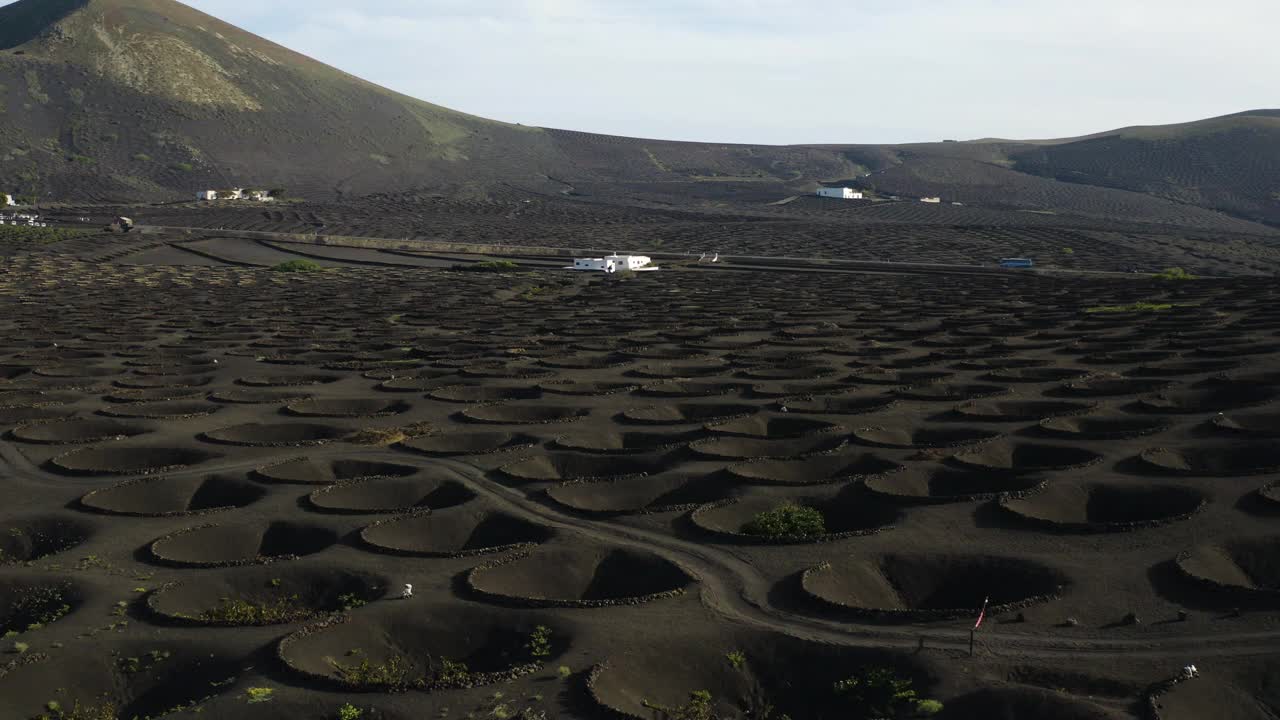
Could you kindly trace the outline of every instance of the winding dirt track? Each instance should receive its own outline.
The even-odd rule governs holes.
[[[471,489],[516,516],[557,529],[568,530],[605,543],[654,552],[681,566],[699,581],[702,604],[729,620],[815,642],[852,647],[915,649],[923,638],[927,649],[967,654],[969,647],[969,631],[962,624],[960,628],[889,627],[847,624],[800,615],[776,607],[768,597],[773,583],[732,551],[603,520],[588,520],[563,512],[538,498],[488,479],[476,466],[443,458],[426,461],[391,450],[355,450],[345,447],[324,447],[311,450],[308,456],[433,465],[450,468]],[[988,628],[979,635],[979,651],[1009,659],[1117,656],[1180,659],[1192,653],[1195,657],[1238,658],[1273,654],[1280,645],[1280,631],[1243,633],[1202,633],[1144,639],[1056,638],[1004,633]],[[36,492],[52,483],[79,484],[75,479],[49,475],[31,463],[8,442],[0,440],[0,473]],[[249,461],[216,463],[167,476],[176,477],[251,470],[271,462],[261,457]]]

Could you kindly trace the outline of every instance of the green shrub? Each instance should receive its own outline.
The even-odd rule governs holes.
[[[337,720],[359,720],[363,717],[364,711],[356,707],[349,703],[346,703],[338,709]]]
[[[918,715],[925,716],[932,716],[937,714],[942,711],[944,707],[942,703],[936,700],[927,699],[918,701],[916,705],[916,711]]]
[[[207,621],[243,625],[259,625],[289,623],[307,619],[315,615],[313,611],[299,605],[297,594],[265,601],[252,602],[239,598],[222,598],[218,606],[200,614],[200,619]]]
[[[251,687],[246,690],[246,696],[249,703],[258,703],[269,702],[272,698],[275,689],[263,687]]]
[[[746,664],[746,657],[744,653],[740,651],[733,651],[726,654],[726,658],[732,667],[738,670],[742,670]]]
[[[531,657],[536,658],[549,657],[552,653],[552,647],[550,639],[552,634],[551,629],[546,626],[538,625],[530,635],[525,647]]]
[[[817,509],[793,503],[787,503],[774,509],[759,513],[743,527],[744,534],[771,538],[794,537],[809,537],[827,534],[823,515]]]
[[[25,653],[29,650],[30,646],[27,642],[15,641],[12,646],[13,653],[21,654]]]
[[[145,153],[137,153],[132,156],[133,160],[141,162],[149,162],[153,159],[151,156]]]
[[[304,259],[285,261],[270,268],[273,272],[290,273],[309,273],[320,272],[325,268],[313,261]]]
[[[416,684],[416,679],[412,677],[410,664],[403,657],[393,656],[383,663],[374,663],[365,658],[355,665],[343,665],[332,659],[328,660],[341,681],[349,685],[360,688],[380,688],[394,691],[408,689]]]
[[[18,225],[5,225],[0,227],[0,243],[16,243],[40,245],[50,244],[82,236],[94,234],[91,230],[46,227],[30,227]]]
[[[900,717],[919,709],[920,700],[911,680],[899,678],[890,667],[862,668],[856,675],[834,683],[833,690],[836,696],[843,698],[852,718],[863,720]]]
[[[514,262],[506,260],[492,260],[479,262],[468,264],[460,264],[452,266],[452,269],[456,270],[472,272],[493,272],[493,273],[514,271],[519,269],[519,265]]]
[[[180,172],[189,173],[193,172],[195,168],[191,163],[180,162],[178,163],[174,163],[169,166],[172,169]]]
[[[70,710],[64,710],[59,702],[50,700],[45,706],[47,711],[36,716],[34,720],[118,720],[117,710],[113,705],[106,703],[99,705],[83,705],[77,700]]]
[[[1161,272],[1154,275],[1155,279],[1164,280],[1176,281],[1185,280],[1196,280],[1196,276],[1192,275],[1182,268],[1178,267],[1167,268]]]
[[[690,699],[686,704],[676,708],[671,708],[651,703],[646,700],[641,702],[643,706],[654,711],[658,718],[662,720],[714,720],[711,692],[704,690],[699,690],[690,693]]]

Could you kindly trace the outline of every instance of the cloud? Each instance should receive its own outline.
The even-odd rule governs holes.
[[[1280,74],[1280,47],[1271,30],[1280,26],[1280,5],[1272,0],[1222,0],[1210,8],[1189,0],[1077,0],[1069,3],[1032,0],[840,0],[825,4],[777,0],[391,0],[361,3],[332,0],[186,0],[193,6],[359,76],[431,102],[506,121],[630,135],[741,142],[884,142],[991,136],[1036,137],[1068,136],[1139,123],[1177,122],[1274,104],[1273,78]]]

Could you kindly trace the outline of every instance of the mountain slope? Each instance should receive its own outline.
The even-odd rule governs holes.
[[[467,198],[491,198],[508,192],[579,195],[610,201],[686,204],[737,202],[765,203],[813,190],[824,182],[862,182],[884,192],[1091,217],[1238,231],[1262,230],[1219,214],[1280,222],[1276,164],[1280,154],[1280,112],[1265,111],[1173,128],[1135,128],[1066,141],[992,141],[894,146],[771,146],[670,142],[510,125],[457,112],[373,85],[171,0],[21,0],[0,9],[0,189],[53,201],[167,201],[187,199],[198,189],[238,186],[285,187],[290,195],[318,200],[411,190]]]
[[[1127,128],[1086,138],[1021,150],[1010,155],[1017,170],[1067,182],[1118,188],[1147,193],[1181,202],[1219,209],[1240,216],[1280,224],[1280,110],[1259,110],[1180,125]]]

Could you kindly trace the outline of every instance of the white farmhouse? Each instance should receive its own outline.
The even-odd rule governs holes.
[[[0,194],[0,197],[3,201],[3,206],[9,207],[16,206],[17,204],[13,197],[8,194]]]
[[[246,199],[261,202],[265,202],[271,199],[269,193],[265,190],[256,189],[252,190],[242,191],[242,199]]]
[[[924,203],[935,204],[939,204],[942,202],[940,197],[923,197],[920,201]]]
[[[218,197],[218,191],[214,190],[201,190],[196,193],[196,197],[198,201],[215,201]]]
[[[650,257],[638,255],[619,255],[615,253],[601,258],[578,258],[574,260],[574,264],[565,268],[566,269],[581,271],[602,271],[608,273],[614,273],[620,271],[651,271],[659,269],[651,265],[652,261]]]
[[[848,200],[863,199],[865,194],[848,187],[834,188],[824,188],[817,189],[816,195],[820,197],[840,199]]]

